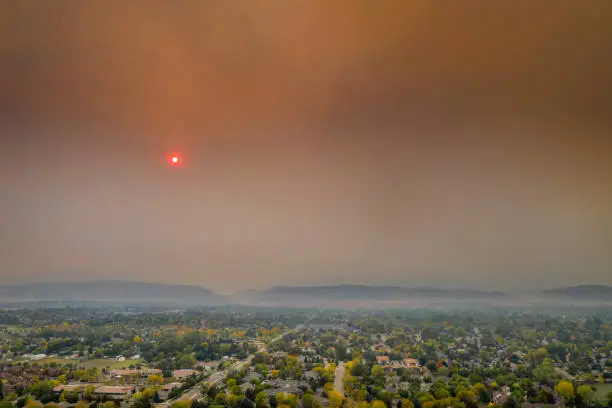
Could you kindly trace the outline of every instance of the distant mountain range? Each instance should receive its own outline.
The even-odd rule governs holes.
[[[474,290],[448,290],[428,287],[422,288],[410,288],[394,286],[340,285],[331,285],[329,286],[278,286],[259,291],[253,290],[243,291],[231,297],[232,302],[244,304],[257,304],[273,306],[349,307],[370,306],[385,307],[386,304],[395,306],[440,303],[490,302],[504,299],[506,295],[501,292],[493,292]]]
[[[612,300],[612,287],[603,285],[580,285],[578,286],[566,287],[543,291],[541,292],[545,297],[566,298],[578,300]]]
[[[339,285],[333,285],[331,286],[277,286],[263,291],[263,295],[276,296],[302,296],[314,298],[331,298],[344,297],[370,299],[392,299],[408,297],[446,297],[463,298],[484,297],[489,298],[506,296],[501,292],[493,292],[474,290],[447,290],[429,287],[411,288],[392,286]]]
[[[585,285],[552,289],[537,292],[507,293],[496,291],[466,290],[451,290],[427,287],[413,288],[394,286],[341,285],[319,286],[276,286],[268,289],[242,291],[229,296],[222,296],[204,287],[187,285],[174,285],[127,281],[117,281],[110,280],[86,282],[59,282],[6,285],[0,285],[0,305],[30,302],[108,302],[122,304],[150,304],[169,303],[185,305],[217,305],[230,303],[248,305],[328,307],[356,307],[364,305],[385,307],[385,305],[406,306],[425,306],[435,304],[502,304],[532,301],[541,302],[575,301],[584,302],[612,302],[612,287],[601,285]]]
[[[56,282],[10,285],[0,285],[0,302],[13,302],[72,301],[98,301],[148,303],[173,302],[196,304],[205,304],[218,303],[223,301],[222,297],[210,290],[199,286],[162,284],[139,282],[106,280],[108,281],[74,282]]]

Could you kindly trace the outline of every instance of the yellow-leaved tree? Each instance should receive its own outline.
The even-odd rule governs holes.
[[[342,405],[344,399],[343,395],[339,392],[335,390],[332,390],[328,392],[328,400],[331,407],[336,408],[340,408]]]
[[[554,388],[555,393],[557,393],[566,405],[574,396],[574,389],[573,384],[567,381],[560,381]]]

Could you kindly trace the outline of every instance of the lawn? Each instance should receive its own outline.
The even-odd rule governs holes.
[[[128,368],[131,365],[135,365],[144,361],[142,359],[132,360],[118,361],[111,359],[94,359],[90,360],[84,360],[79,363],[80,366],[84,368],[90,368],[95,367],[100,369],[108,366],[112,369]]]
[[[68,364],[72,364],[74,366],[77,362],[77,360],[68,359],[60,358],[47,358],[33,361],[29,361],[30,364],[39,364],[37,365],[51,364],[55,363],[59,366],[63,366]],[[25,361],[27,360],[23,360],[21,361]]]
[[[595,393],[595,398],[599,400],[606,401],[607,401],[607,397],[608,393],[612,391],[612,383],[608,383],[604,384],[594,384],[597,389]]]

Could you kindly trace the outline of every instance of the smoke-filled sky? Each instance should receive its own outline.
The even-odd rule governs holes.
[[[121,279],[197,284],[223,291],[287,284],[359,283],[526,289],[585,283],[612,284],[612,4],[609,0],[569,1],[400,1],[392,0],[152,1],[0,1],[0,281],[9,283],[57,280]],[[171,169],[165,161],[174,150],[183,156],[183,165]]]

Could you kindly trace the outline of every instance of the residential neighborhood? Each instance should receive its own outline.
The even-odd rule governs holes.
[[[79,311],[78,317],[70,310],[46,314],[27,311],[2,312],[13,323],[1,325],[1,350],[2,406],[33,407],[37,405],[70,407],[97,404],[143,407],[239,406],[278,407],[344,407],[407,408],[546,407],[551,406],[604,407],[612,402],[612,325],[603,317],[560,316],[525,313],[495,312],[472,315],[453,313],[382,312],[378,313],[296,310],[290,313],[233,309],[225,311],[182,310],[154,315],[143,313],[105,315],[99,311]]]

